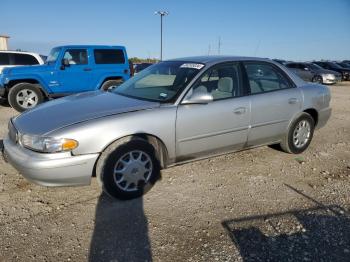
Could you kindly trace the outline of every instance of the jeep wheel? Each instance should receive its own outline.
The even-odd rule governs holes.
[[[102,154],[96,165],[96,175],[99,183],[105,192],[112,197],[123,200],[136,198],[141,196],[147,192],[150,189],[160,176],[160,165],[157,159],[154,147],[146,141],[140,138],[134,138],[130,137],[117,141],[108,147]]]
[[[44,97],[38,85],[36,85],[28,83],[19,83],[12,87],[9,92],[8,97],[8,101],[11,107],[18,111],[18,112],[22,112],[28,109],[33,108],[44,101]]]
[[[111,90],[119,86],[122,82],[122,80],[108,80],[106,81],[105,81],[101,87],[101,90],[106,91]]]

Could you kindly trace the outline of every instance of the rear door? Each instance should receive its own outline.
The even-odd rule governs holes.
[[[194,86],[190,90],[186,97],[188,97],[195,92],[206,92],[211,94],[214,100],[206,104],[192,104],[184,105],[180,104],[177,111],[176,132],[176,154],[178,159],[182,160],[243,148],[246,143],[250,117],[250,100],[249,96],[244,96],[244,92],[242,83],[241,70],[238,63],[229,63],[216,66],[204,73]]]
[[[280,140],[285,133],[291,119],[301,110],[302,100],[302,96],[301,92],[281,69],[271,63],[258,61],[252,61],[248,62],[244,62],[244,68],[249,81],[251,102],[251,128],[248,135],[248,145],[251,146],[274,142]]]

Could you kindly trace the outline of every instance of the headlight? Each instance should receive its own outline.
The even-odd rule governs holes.
[[[47,153],[52,153],[66,151],[70,151],[78,147],[78,143],[77,141],[72,139],[58,138],[50,137],[46,137],[27,135],[21,135],[20,138],[20,143],[25,147],[32,150]]]
[[[335,77],[335,75],[333,74],[323,74],[322,76],[327,79],[334,79]]]

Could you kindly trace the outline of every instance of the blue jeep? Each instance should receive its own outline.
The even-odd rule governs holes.
[[[115,87],[130,78],[130,72],[127,54],[124,46],[62,46],[53,48],[50,53],[44,65],[32,66],[27,66],[12,68],[5,68],[0,76],[0,97],[6,98],[11,106],[18,111],[22,112],[27,109],[32,108],[48,99],[65,96],[76,93],[101,89],[107,90]]]

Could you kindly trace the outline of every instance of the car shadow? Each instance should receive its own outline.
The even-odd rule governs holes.
[[[349,261],[350,253],[350,214],[342,208],[336,205],[326,206],[306,195],[300,191],[288,185],[285,185],[291,189],[316,203],[316,207],[307,209],[293,210],[285,212],[271,214],[252,216],[223,221],[222,224],[229,235],[232,241],[239,251],[243,261]]]
[[[111,198],[103,192],[98,200],[96,208],[95,225],[90,247],[89,258],[89,262],[104,261],[152,261],[151,245],[148,235],[148,222],[143,210],[143,198],[139,198],[127,201],[119,201]]]

